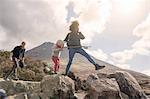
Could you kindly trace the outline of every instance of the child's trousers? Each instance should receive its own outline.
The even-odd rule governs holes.
[[[56,56],[52,56],[52,60],[54,63],[54,71],[56,74],[59,70],[60,66],[60,61],[58,57]]]

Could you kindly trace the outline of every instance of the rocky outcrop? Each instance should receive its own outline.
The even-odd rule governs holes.
[[[130,99],[147,99],[147,98],[144,92],[136,80],[132,75],[127,72],[121,71],[119,71],[115,73],[115,78],[119,86],[121,91],[130,97],[128,98]]]
[[[105,78],[101,79],[93,79],[93,81],[88,82],[89,88],[88,93],[85,98],[86,99],[122,99],[120,90],[118,85],[115,80],[116,79],[112,79]]]
[[[146,79],[139,82],[141,83],[139,83],[142,88],[143,89],[145,94],[149,96],[150,99],[150,79],[146,80]]]
[[[4,89],[6,91],[7,95],[11,95],[27,92],[36,92],[40,91],[40,82],[36,82],[26,81],[7,81],[1,80],[0,83],[0,89]]]
[[[146,96],[149,96],[149,90],[144,90],[143,90],[139,84],[133,76],[126,72],[120,71],[119,71],[113,74],[102,73],[94,74],[94,73],[88,76],[88,78],[83,80],[79,77],[77,77],[74,73],[70,73],[69,76],[55,75],[49,75],[45,76],[41,82],[20,81],[8,81],[0,80],[0,89],[4,89],[6,92],[8,96],[14,97],[10,99],[150,99]],[[145,89],[147,88],[146,86],[150,83],[146,81],[147,82],[140,83],[142,84],[146,83]]]
[[[28,98],[26,93],[20,93],[22,94],[14,95],[14,99],[28,99]]]
[[[7,81],[1,80],[0,83],[0,89],[4,89],[6,91],[7,95],[12,97],[14,97],[10,99],[76,99],[76,98],[74,94],[75,91],[74,86],[74,81],[70,78],[66,76],[56,75],[47,75],[49,76],[45,76],[41,82],[37,82],[23,81]]]
[[[53,97],[57,99],[75,99],[74,92],[74,84],[73,80],[70,79],[70,78],[66,76],[62,76],[52,75],[53,76],[48,76],[44,77],[44,78],[41,83],[41,88],[42,94],[43,92],[46,96],[50,97]]]
[[[105,73],[93,74],[91,75],[87,78],[85,86],[86,86],[88,94],[86,95],[85,99],[149,99],[145,94],[143,90],[142,89],[139,84],[133,76],[127,72],[121,71],[117,71],[116,73],[112,74],[103,74]],[[147,96],[149,92],[147,90]]]

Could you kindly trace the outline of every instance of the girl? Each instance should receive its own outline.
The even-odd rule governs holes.
[[[55,74],[57,74],[58,70],[59,72],[60,64],[60,57],[61,51],[62,51],[64,46],[64,42],[61,40],[59,40],[55,43],[57,44],[54,44],[52,51],[52,60],[54,63],[54,69],[53,69]]]
[[[65,75],[68,75],[69,71],[70,68],[75,54],[78,53],[82,55],[88,59],[95,67],[95,70],[98,70],[104,68],[105,66],[100,65],[95,62],[87,52],[83,49],[80,41],[86,38],[84,36],[80,31],[79,33],[79,23],[76,21],[74,21],[70,26],[70,31],[72,32],[68,33],[68,34],[65,39],[64,41],[66,42],[68,47],[69,53],[69,61],[66,68],[66,72]]]

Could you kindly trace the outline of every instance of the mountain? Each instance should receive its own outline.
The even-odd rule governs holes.
[[[42,44],[41,45],[34,48],[30,50],[29,49],[26,53],[26,56],[41,60],[49,60],[52,50],[51,47],[52,49],[53,43],[47,42],[46,42]]]

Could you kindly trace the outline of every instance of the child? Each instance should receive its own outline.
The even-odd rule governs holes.
[[[62,51],[64,46],[64,42],[62,40],[58,40],[54,46],[53,45],[52,54],[52,60],[54,63],[54,72],[56,75],[59,70],[60,64],[60,59],[59,59],[61,52]]]

